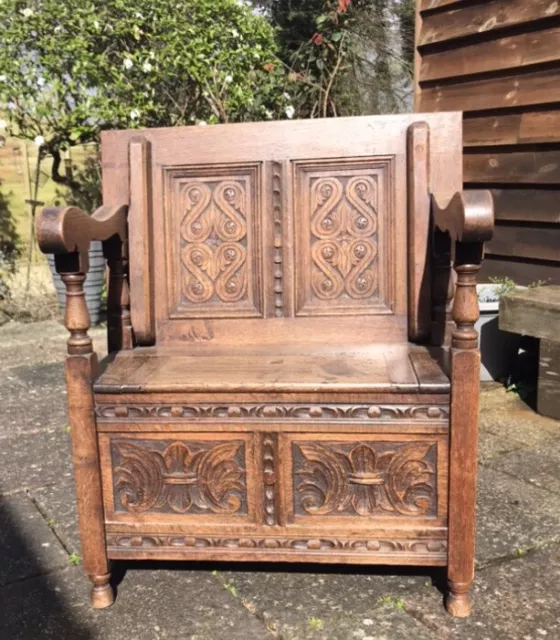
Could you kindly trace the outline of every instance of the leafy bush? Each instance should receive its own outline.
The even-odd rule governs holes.
[[[17,259],[21,252],[20,241],[9,206],[9,197],[0,192],[0,301],[9,296],[9,291],[6,282],[6,276],[14,272]]]
[[[264,17],[253,13],[249,7],[233,0],[37,0],[2,0],[2,19],[0,23],[0,110],[7,112],[10,134],[37,141],[43,153],[53,155],[52,177],[57,182],[79,190],[79,183],[61,172],[61,151],[74,145],[98,141],[100,130],[112,128],[150,127],[265,119],[283,115],[286,102],[278,76],[267,71],[275,61],[276,47],[273,30]]]

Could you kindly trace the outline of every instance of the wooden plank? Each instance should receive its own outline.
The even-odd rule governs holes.
[[[525,33],[509,36],[486,42],[470,43],[464,46],[423,56],[421,62],[419,79],[423,82],[502,70],[510,70],[516,67],[522,67],[530,65],[560,60],[560,27],[546,30]]]
[[[419,0],[418,4],[422,12],[426,11],[440,8],[447,7],[451,5],[458,5],[465,0]]]
[[[129,247],[131,259],[129,274],[130,284],[131,318],[136,340],[139,344],[146,345],[152,344],[155,340],[154,309],[154,279],[152,245],[151,177],[150,158],[151,145],[144,137],[134,137],[130,142],[129,152],[130,164]]]
[[[495,0],[482,3],[469,3],[463,2],[460,7],[445,11],[423,16],[423,26],[419,41],[420,46],[442,42],[466,36],[479,34],[530,23],[542,19],[560,15],[560,3],[547,0]]]
[[[548,69],[525,73],[511,73],[502,77],[478,79],[453,83],[440,84],[422,88],[418,108],[422,111],[447,111],[460,110],[465,112],[518,106],[546,104],[560,101],[560,69]]]
[[[551,284],[560,284],[560,265],[552,263],[526,261],[513,261],[510,259],[503,259],[487,256],[483,263],[479,279],[479,282],[489,282],[489,277],[510,278],[520,285],[526,286],[541,281]]]
[[[466,147],[473,146],[492,146],[518,144],[547,143],[560,142],[560,110],[548,110],[546,111],[533,111],[485,116],[467,117],[464,121],[464,143]]]
[[[560,262],[560,224],[557,229],[544,227],[532,228],[525,225],[505,226],[497,225],[491,241],[485,245],[487,254],[554,261]]]
[[[560,190],[548,190],[511,188],[491,189],[494,200],[496,220],[514,220],[531,222],[560,223]]]
[[[409,126],[407,144],[408,200],[408,292],[409,338],[413,341],[419,341],[429,335],[431,324],[431,291],[430,260],[428,243],[430,227],[430,209],[431,203],[429,182],[430,130],[426,122],[416,122]]]
[[[540,287],[501,296],[500,303],[500,329],[555,342],[560,341],[560,335],[558,331],[560,324],[560,287],[556,286]]]
[[[483,153],[469,152],[464,155],[464,176],[465,182],[480,183],[551,184],[560,184],[560,151],[555,150],[549,151],[524,151],[514,152],[507,150],[492,153],[482,152]]]

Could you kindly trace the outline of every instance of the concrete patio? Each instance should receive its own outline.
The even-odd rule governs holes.
[[[153,639],[218,640],[314,640],[485,639],[531,640],[560,638],[560,423],[534,414],[519,398],[497,386],[486,388],[482,393],[478,522],[477,573],[474,614],[467,620],[454,620],[444,612],[442,600],[440,571],[340,567],[159,564],[117,564],[115,573],[119,594],[113,607],[95,612],[89,605],[89,584],[81,570],[65,402],[63,363],[66,330],[53,321],[27,325],[9,323],[0,328],[0,394],[3,400],[0,421],[0,636],[4,640],[37,638],[142,640]],[[92,329],[97,351],[104,352],[104,329]]]

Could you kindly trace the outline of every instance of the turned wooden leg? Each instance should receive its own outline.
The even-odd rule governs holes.
[[[480,355],[478,349],[478,335],[474,326],[479,314],[476,290],[476,275],[480,267],[479,250],[458,243],[456,247],[455,268],[457,275],[457,286],[453,309],[453,317],[456,326],[452,333],[451,366],[450,454],[449,471],[449,521],[448,544],[448,580],[449,592],[446,602],[448,612],[455,617],[467,617],[471,612],[471,602],[468,592],[474,577],[476,488]]]
[[[56,266],[66,287],[66,306],[65,323],[70,335],[67,345],[66,375],[68,398],[68,412],[71,431],[72,450],[82,557],[84,569],[93,583],[91,603],[96,608],[102,608],[112,604],[114,597],[109,581],[110,573],[106,549],[100,468],[92,383],[97,373],[98,364],[88,332],[90,324],[83,288],[88,263],[77,254],[56,255]]]
[[[109,607],[114,601],[114,593],[110,581],[111,574],[108,573],[103,575],[92,575],[90,578],[93,584],[91,596],[91,603],[93,608],[99,609]]]

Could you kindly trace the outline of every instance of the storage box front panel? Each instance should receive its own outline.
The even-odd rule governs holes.
[[[199,433],[127,433],[127,434],[100,434],[100,449],[102,458],[105,517],[107,522],[175,525],[179,523],[191,526],[224,525],[231,527],[255,522],[256,496],[255,490],[256,470],[252,468],[254,457],[252,435],[244,433],[231,434]]]

